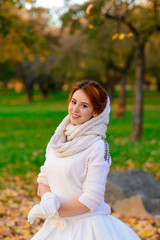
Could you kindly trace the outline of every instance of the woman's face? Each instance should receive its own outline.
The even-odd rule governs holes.
[[[91,118],[97,116],[97,115],[94,110],[93,106],[90,101],[88,97],[83,91],[84,90],[79,89],[74,93],[68,106],[68,111],[70,120],[72,124],[77,125],[81,124],[87,121]]]

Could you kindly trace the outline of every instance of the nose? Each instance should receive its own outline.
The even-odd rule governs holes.
[[[79,112],[79,105],[78,104],[74,105],[74,109],[73,107],[74,112]]]

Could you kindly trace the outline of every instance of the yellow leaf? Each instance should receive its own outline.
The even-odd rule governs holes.
[[[28,54],[27,57],[30,62],[33,62],[34,60],[34,56],[32,54]]]
[[[2,215],[6,214],[6,210],[5,207],[1,206],[0,207],[0,214]]]
[[[1,234],[6,230],[4,228],[0,227],[0,234]]]
[[[13,219],[15,219],[17,215],[16,213],[11,213],[10,217]]]
[[[24,236],[28,236],[29,235],[29,231],[30,230],[26,229],[24,231]]]
[[[133,33],[128,33],[127,36],[129,38],[133,36]]]
[[[40,62],[45,62],[45,57],[44,56],[40,56],[39,60],[40,58]]]
[[[19,237],[18,238],[14,238],[14,240],[22,240],[22,238],[19,238]],[[11,240],[11,238],[9,238]],[[12,239],[13,239],[13,238]]]
[[[88,27],[89,29],[93,29],[95,27],[91,24],[89,24]]]
[[[93,4],[91,4],[87,7],[86,12],[86,14],[89,15],[92,8],[93,8]]]
[[[142,232],[145,236],[149,237],[153,235],[154,234],[153,231],[150,231],[146,229],[145,228]]]
[[[133,224],[137,221],[133,218],[130,218],[129,221],[132,225]]]
[[[112,36],[112,40],[114,40],[119,37],[119,33],[117,33]]]
[[[119,39],[122,40],[125,38],[125,34],[121,33],[119,36]]]
[[[23,50],[25,54],[28,54],[29,50],[25,45],[23,49]]]
[[[137,224],[135,225],[134,226],[135,229],[140,229],[142,227],[141,224]]]
[[[30,223],[28,222],[26,222],[25,225],[25,227],[30,227]]]
[[[3,240],[11,240],[11,238],[9,237],[4,237]],[[15,237],[14,239],[16,239]]]

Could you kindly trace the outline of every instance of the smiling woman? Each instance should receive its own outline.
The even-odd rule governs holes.
[[[94,110],[93,106],[90,101],[86,94],[82,91],[84,90],[77,90],[73,95],[70,102],[68,107],[68,111],[71,123],[75,125],[81,124],[87,121],[91,118],[97,115],[95,111]]]
[[[75,84],[69,97],[68,115],[62,121],[55,132],[47,146],[46,153],[46,159],[44,165],[42,166],[37,180],[39,184],[38,189],[38,194],[41,198],[40,204],[35,205],[30,211],[28,217],[29,222],[32,224],[37,217],[46,218],[44,225],[32,239],[33,240],[89,240],[139,240],[140,238],[126,225],[121,221],[110,215],[111,211],[110,207],[104,200],[105,186],[111,163],[111,158],[109,152],[109,144],[105,141],[106,135],[107,125],[109,121],[110,105],[110,101],[105,90],[97,82],[84,80]]]

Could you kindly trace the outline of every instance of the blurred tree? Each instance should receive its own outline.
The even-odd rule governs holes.
[[[86,55],[83,60],[83,61],[87,67],[85,69],[85,78],[90,79],[90,75],[93,77],[91,78],[96,80],[101,82],[107,90],[111,98],[112,97],[114,86],[116,82],[120,81],[120,77],[124,79],[125,75],[127,78],[127,75],[133,54],[133,48],[128,44],[127,46],[127,40],[124,44],[124,41],[120,43],[117,41],[113,41],[112,36],[114,37],[117,27],[115,23],[111,20],[107,22],[103,17],[102,19],[99,4],[98,0],[96,5],[93,9],[93,4],[88,5],[88,4],[82,5],[84,6],[76,5],[70,6],[69,11],[64,14],[61,18],[63,23],[62,29],[66,27],[69,28],[72,35],[75,30],[80,29],[81,35],[85,36],[85,49]],[[123,98],[123,111],[125,104],[125,97],[121,95]],[[122,85],[125,87],[125,84]],[[132,39],[129,40],[132,41]]]
[[[59,87],[61,87],[65,85],[68,86],[73,83],[73,82],[78,81],[84,78],[84,72],[85,64],[83,61],[86,51],[84,44],[84,38],[83,33],[82,35],[80,31],[78,31],[74,34],[70,35],[68,27],[67,29],[66,27],[65,31],[61,32],[61,35],[59,43],[60,45],[57,54],[57,61],[54,68],[54,77],[59,83]]]
[[[15,4],[9,2],[8,6],[6,3],[6,11],[11,12],[12,13],[11,17],[9,14],[8,17],[12,25],[12,27],[8,30],[7,28],[7,33],[1,29],[0,36],[0,45],[1,57],[0,62],[4,63],[8,61],[12,61],[17,63],[17,71],[19,71],[19,75],[25,87],[28,102],[32,101],[32,91],[33,85],[36,80],[35,72],[38,66],[37,62],[45,62],[45,60],[53,50],[50,46],[53,39],[48,42],[47,32],[50,27],[50,18],[48,10],[43,8],[31,8],[29,11],[21,6],[21,8],[17,7],[15,0]],[[56,42],[54,40],[52,44]]]
[[[153,84],[157,85],[157,89],[159,93],[160,91],[160,65],[159,67],[160,57],[159,51],[160,43],[160,34],[156,33],[149,39],[151,40],[147,43],[146,50],[146,71],[147,77],[146,75],[145,81],[149,84],[147,85]]]
[[[139,139],[142,134],[142,117],[143,95],[143,87],[145,68],[145,50],[146,44],[149,39],[155,31],[160,31],[160,12],[159,10],[160,4],[158,0],[147,0],[141,3],[133,0],[131,1],[118,1],[114,0],[112,5],[105,4],[104,16],[108,19],[111,19],[118,22],[119,28],[122,24],[126,25],[133,35],[135,40],[136,54],[135,77],[135,90],[134,103],[133,118],[132,139],[133,141]]]
[[[8,79],[11,79],[12,77],[17,75],[17,67],[15,62],[11,61],[6,61],[8,62],[2,63],[0,61],[0,79],[2,82],[2,89],[5,89],[6,91],[7,87],[7,83]]]
[[[36,2],[36,0],[0,0],[0,33],[4,36],[5,36],[11,32],[16,27],[17,23],[17,11],[15,10],[18,10],[24,7],[26,2],[31,4]]]
[[[160,31],[160,4],[159,0],[147,0],[142,2],[135,0],[130,1],[126,0],[92,0],[82,6],[76,5],[69,9],[68,13],[61,17],[66,26],[66,22],[72,22],[71,29],[75,29],[75,27],[80,27],[81,19],[86,19],[88,23],[88,26],[92,29],[101,25],[106,21],[109,25],[111,20],[116,24],[117,28],[117,36],[119,36],[119,40],[122,40],[126,38],[126,36],[133,36],[134,41],[132,43],[134,49],[135,47],[135,89],[134,104],[133,119],[132,136],[132,140],[136,140],[140,138],[142,134],[142,117],[143,95],[143,87],[145,68],[145,49],[146,45],[150,38],[156,31]],[[115,74],[113,69],[111,79],[113,83],[115,80]],[[126,60],[128,54],[128,60],[132,55],[130,51],[129,51],[125,58]],[[127,67],[128,66],[127,59],[125,64],[123,65]],[[114,64],[109,65],[114,69]],[[124,66],[123,70],[126,69]],[[122,52],[125,50],[123,48]]]
[[[25,87],[27,95],[27,101],[30,102],[32,101],[32,94],[33,84],[35,83],[36,79],[35,73],[37,69],[38,63],[39,62],[45,62],[45,60],[50,53],[50,50],[46,36],[45,37],[47,27],[49,27],[49,13],[47,9],[41,8],[31,8],[31,10],[26,11],[28,10],[23,9],[21,13],[21,17],[22,27],[25,26],[25,31],[22,30],[19,37],[22,44],[19,47],[19,52],[21,56],[22,60],[20,61],[19,62],[19,73]]]
[[[56,88],[56,80],[54,77],[55,66],[57,62],[57,56],[59,49],[59,30],[52,28],[48,28],[44,35],[47,42],[47,46],[49,50],[49,54],[45,57],[38,57],[36,58],[34,63],[36,67],[35,74],[36,83],[38,84],[43,98],[46,98],[49,90],[54,91]]]
[[[78,5],[71,5],[68,12],[65,13],[61,18],[63,23],[62,28],[68,27],[73,35],[74,30],[80,29],[81,35],[85,35],[85,49],[86,53],[83,60],[86,66],[84,76],[87,79],[94,79],[100,82],[106,88],[110,98],[112,98],[115,84],[119,82],[121,86],[119,99],[119,103],[115,109],[115,113],[117,117],[123,117],[125,113],[125,93],[126,81],[134,56],[134,46],[132,36],[134,34],[128,33],[126,38],[124,34],[116,34],[119,29],[116,23],[111,20],[106,21],[101,12],[101,2],[97,0],[94,4],[92,3],[88,5],[88,3],[82,6]],[[126,26],[123,26],[123,31],[127,32]]]

